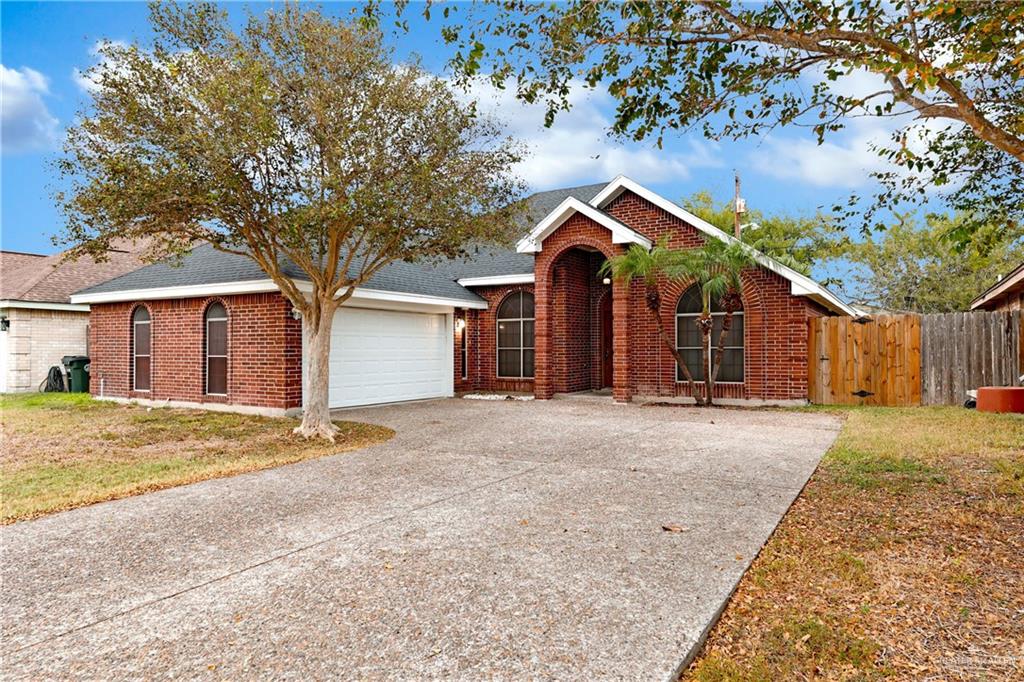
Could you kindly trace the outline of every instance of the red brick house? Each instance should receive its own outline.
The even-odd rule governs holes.
[[[435,265],[392,264],[358,290],[337,315],[331,354],[330,405],[340,407],[448,396],[467,391],[528,391],[543,400],[567,392],[610,389],[615,401],[687,395],[670,352],[661,345],[644,304],[642,287],[611,283],[596,274],[604,260],[635,243],[647,246],[664,237],[674,247],[698,246],[704,240],[733,238],[626,177],[608,183],[546,192],[529,197],[531,218],[514,250],[482,249],[474,258]],[[195,249],[179,267],[156,264],[76,294],[73,301],[91,304],[92,391],[102,397],[280,413],[302,409],[302,322],[275,287],[250,260],[204,247]],[[807,384],[807,321],[812,316],[857,314],[855,310],[814,281],[758,253],[759,266],[744,275],[743,308],[729,337],[716,391],[718,398],[774,402],[806,401]],[[683,284],[665,288],[663,317],[695,376],[701,373],[701,338],[694,332],[695,293]]]

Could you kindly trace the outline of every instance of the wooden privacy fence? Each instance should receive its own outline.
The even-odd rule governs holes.
[[[1024,370],[1024,357],[1022,353],[1023,319],[1019,310],[1011,312],[990,312],[956,313],[923,316],[921,328],[922,366],[922,403],[926,405],[959,404],[965,400],[965,392],[980,386],[1020,386],[1019,377]]]
[[[959,404],[963,402],[967,390],[986,385],[1021,385],[1017,378],[1024,370],[1024,321],[1021,311],[936,314],[932,315],[884,315],[871,318],[829,317],[812,319],[809,324],[808,363],[809,400],[819,404],[855,404],[896,406]]]

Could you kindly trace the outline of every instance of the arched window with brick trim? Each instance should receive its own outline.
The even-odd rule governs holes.
[[[702,336],[696,322],[702,311],[702,305],[700,291],[698,285],[692,285],[681,295],[677,305],[676,316],[676,346],[681,352],[688,368],[695,381],[701,381],[705,378],[702,363],[703,356]],[[726,337],[721,365],[717,379],[718,382],[726,383],[730,382],[739,383],[744,382],[744,317],[742,309],[734,313],[730,330]],[[725,314],[717,301],[713,300],[711,310],[713,325],[709,342],[709,361],[713,366],[715,353]],[[677,367],[677,381],[684,381],[684,376]]]
[[[149,310],[144,306],[140,305],[133,310],[132,317],[132,366],[131,371],[132,389],[136,391],[149,391],[151,387],[152,359],[152,323]]]
[[[204,317],[204,331],[205,341],[204,350],[205,358],[206,394],[222,396],[227,394],[228,333],[228,318],[225,306],[219,302],[213,302],[207,307]]]
[[[506,296],[497,309],[496,337],[497,345],[497,377],[502,378],[534,378],[534,295],[526,291],[517,291]]]

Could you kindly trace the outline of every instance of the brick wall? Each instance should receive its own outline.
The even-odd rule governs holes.
[[[532,393],[534,389],[534,379],[518,379],[498,378],[497,371],[496,336],[497,310],[502,301],[507,295],[516,291],[527,291],[532,293],[534,288],[531,284],[473,288],[474,291],[488,301],[488,308],[484,310],[466,310],[459,313],[466,316],[467,324],[464,333],[468,334],[469,371],[467,380],[461,380],[461,354],[459,350],[460,335],[455,331],[455,390],[459,392],[482,391],[503,391]]]
[[[715,397],[778,400],[805,399],[807,395],[807,318],[813,314],[828,314],[823,308],[805,298],[791,295],[791,284],[780,275],[763,268],[754,268],[743,275],[744,320],[745,324],[744,383],[718,383],[715,388]],[[689,386],[676,380],[675,362],[670,352],[658,339],[656,327],[644,303],[642,287],[635,287],[631,293],[631,307],[635,321],[631,351],[631,393],[662,396],[689,395]],[[691,248],[701,245],[705,238],[697,229],[634,194],[626,192],[605,208],[610,214],[654,241],[666,237],[671,248]],[[669,284],[662,282],[662,318],[671,339],[675,338],[675,312],[679,297],[687,287],[685,283]]]
[[[8,318],[10,325],[8,331],[1,333],[6,335],[6,353],[4,390],[12,392],[36,391],[45,378],[50,367],[61,364],[62,357],[68,355],[86,355],[89,314],[84,312],[46,310],[22,308],[4,309],[4,316]]]
[[[94,304],[91,309],[90,342],[93,359],[91,365],[91,392],[97,396],[102,389],[105,396],[176,400],[205,403],[223,403],[285,409],[301,407],[301,322],[291,318],[291,304],[277,293],[224,296],[217,298],[196,298],[124,303]],[[223,302],[228,314],[228,392],[226,396],[205,396],[204,329],[204,311],[212,300]],[[149,392],[133,391],[130,386],[131,316],[136,305],[144,305],[151,313],[152,351],[152,386]]]

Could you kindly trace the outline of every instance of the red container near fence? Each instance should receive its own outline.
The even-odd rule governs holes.
[[[1024,413],[1024,387],[978,387],[977,392],[977,407],[978,411],[1008,413]]]

